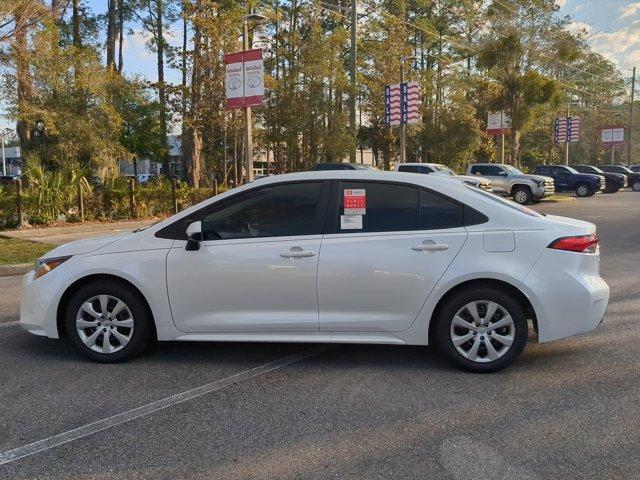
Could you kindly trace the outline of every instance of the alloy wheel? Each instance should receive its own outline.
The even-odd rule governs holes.
[[[522,190],[518,190],[515,194],[515,199],[517,203],[523,204],[527,202],[528,197],[527,192],[526,192]]]
[[[586,196],[588,193],[588,189],[586,186],[582,185],[577,188],[577,194],[580,196]]]
[[[508,311],[501,305],[492,301],[480,300],[468,303],[458,310],[451,323],[450,330],[450,339],[456,350],[465,358],[473,362],[486,363],[494,361],[502,357],[510,350],[515,338],[515,323]]]
[[[638,192],[640,191],[640,182],[634,182],[632,185],[632,190]]]
[[[84,344],[92,350],[104,354],[112,354],[124,348],[131,340],[134,329],[134,319],[130,309],[123,301],[116,297],[104,294],[91,297],[83,303],[77,313],[75,323],[78,335]]]

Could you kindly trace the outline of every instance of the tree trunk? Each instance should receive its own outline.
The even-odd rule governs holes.
[[[201,170],[202,136],[199,121],[199,117],[201,82],[202,77],[201,72],[202,66],[200,56],[202,52],[202,46],[200,30],[196,24],[194,35],[194,44],[190,98],[188,111],[185,111],[186,116],[183,122],[183,134],[182,138],[183,156],[187,174],[186,179],[188,184],[193,187],[198,188],[200,180]]]
[[[193,187],[199,188],[199,184],[201,175],[201,163],[202,141],[201,133],[199,129],[192,126],[182,135],[182,144],[184,159],[186,170],[186,179],[188,184]]]
[[[16,27],[13,47],[16,64],[17,88],[17,100],[18,118],[16,130],[23,156],[30,146],[31,136],[31,129],[26,118],[27,107],[32,91],[32,79],[29,71],[28,44],[27,38],[28,32],[25,24],[26,20],[23,15],[24,11],[21,9],[17,9],[14,13],[14,19]]]
[[[80,21],[79,0],[73,0],[72,5],[72,42],[75,47],[81,47],[82,43],[80,33]]]
[[[168,177],[171,176],[170,167],[170,160],[167,145],[167,129],[165,83],[164,80],[164,48],[163,25],[163,0],[156,0],[156,29],[157,51],[158,94],[160,119],[160,142],[162,155],[163,174]]]
[[[106,61],[107,69],[111,71],[115,70],[116,66],[115,61],[116,32],[117,28],[116,24],[117,20],[116,13],[116,0],[108,0],[107,25],[106,52]]]
[[[118,33],[119,37],[118,44],[118,72],[122,73],[124,61],[123,56],[124,27],[124,4],[123,0],[118,0],[118,18],[119,16],[118,25]]]

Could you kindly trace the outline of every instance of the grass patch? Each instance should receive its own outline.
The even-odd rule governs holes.
[[[543,198],[545,199],[541,202],[543,203],[546,202],[550,203],[561,202],[571,202],[576,200],[576,198],[571,196],[556,194]]]
[[[51,250],[53,246],[45,244],[22,240],[11,238],[0,237],[0,265],[24,263],[32,262],[45,253]]]

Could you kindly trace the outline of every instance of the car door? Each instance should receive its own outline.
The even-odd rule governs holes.
[[[569,171],[561,167],[552,167],[552,174],[556,188],[557,189],[566,190],[570,189],[570,179],[571,175]]]
[[[402,331],[410,327],[428,296],[459,251],[467,238],[466,230],[462,225],[462,206],[455,201],[409,184],[373,181],[344,181],[335,183],[327,220],[327,233],[323,239],[318,271],[318,293],[321,331]],[[359,203],[350,196],[355,192],[365,199]]]
[[[210,333],[282,332],[318,331],[318,306],[316,290],[317,267],[328,197],[329,182],[313,181],[276,184],[253,189],[216,204],[191,218],[202,222],[203,241],[197,251],[185,251],[186,240],[177,240],[167,256],[167,284],[172,313],[177,328],[184,332]]]
[[[500,193],[509,193],[507,174],[502,168],[496,165],[480,165],[472,167],[472,174],[478,174],[489,179],[492,183],[494,191]]]

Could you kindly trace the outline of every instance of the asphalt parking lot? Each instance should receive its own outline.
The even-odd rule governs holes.
[[[640,479],[640,257],[640,193],[622,193],[534,206],[536,210],[596,222],[601,240],[601,272],[611,288],[611,301],[603,324],[591,334],[545,344],[529,344],[518,362],[506,371],[490,375],[475,375],[457,371],[430,349],[392,346],[216,344],[165,343],[130,363],[107,365],[91,363],[62,342],[31,336],[18,327],[19,277],[0,277],[0,479],[270,479],[331,478],[510,479]]]

